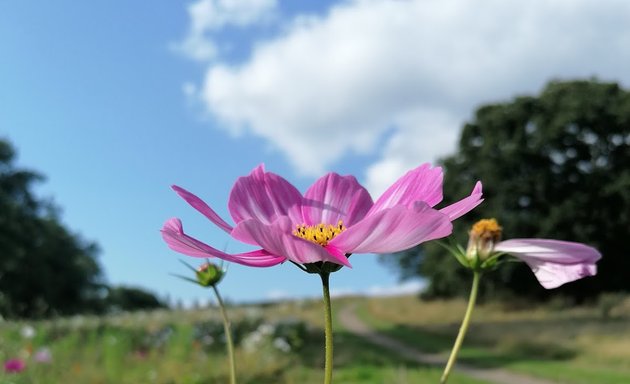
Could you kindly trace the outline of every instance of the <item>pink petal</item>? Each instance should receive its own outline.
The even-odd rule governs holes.
[[[426,163],[408,172],[385,191],[381,197],[376,202],[370,211],[373,212],[400,205],[410,208],[417,201],[422,201],[426,203],[431,207],[439,203],[442,199],[442,185],[443,175],[441,167],[431,168],[430,164]]]
[[[461,200],[446,207],[440,209],[440,213],[441,212],[445,214],[449,217],[451,221],[456,219],[460,217],[469,212],[477,206],[483,202],[482,195],[482,184],[479,180],[475,185],[471,195]]]
[[[447,216],[429,207],[426,203],[418,202],[410,209],[400,205],[381,210],[373,214],[367,216],[361,221],[353,226],[348,228],[328,243],[340,249],[345,253],[391,253],[405,250],[426,241],[444,237],[450,235],[452,231],[452,225]]]
[[[200,198],[184,189],[173,184],[172,188],[175,192],[193,207],[205,216],[216,225],[225,231],[229,233],[234,228],[226,222]]]
[[[601,254],[594,248],[580,243],[543,239],[512,239],[498,243],[494,250],[512,255],[527,263],[530,267],[543,287],[548,289],[555,288],[563,284],[588,276],[594,276],[597,270],[595,263],[601,258]]]
[[[320,245],[297,237],[292,234],[294,228],[290,220],[285,217],[281,217],[270,226],[253,219],[245,220],[238,223],[233,232],[235,238],[242,238],[253,239],[265,250],[273,254],[281,255],[294,262],[301,264],[326,261],[349,266],[349,262],[343,253],[329,251]]]
[[[191,256],[204,258],[215,257],[228,261],[248,266],[261,267],[266,267],[275,265],[283,262],[286,258],[278,256],[272,254],[263,249],[239,254],[227,254],[185,234],[180,220],[176,218],[172,218],[165,223],[161,231],[163,239],[172,250]]]
[[[240,177],[236,182],[230,194],[228,205],[229,210],[233,219],[236,223],[248,219],[255,219],[264,223],[269,224],[275,220],[278,216],[286,216],[288,211],[292,206],[299,205],[302,201],[302,195],[297,189],[282,177],[270,172],[265,172],[263,164],[253,170],[248,176]]]
[[[358,183],[355,177],[351,176],[341,176],[335,173],[330,173],[319,179],[309,188],[305,194],[305,200],[302,212],[304,220],[304,224],[311,225],[316,225],[321,223],[336,225],[341,219],[345,226],[349,226],[362,219],[373,204],[371,197],[365,188]]]

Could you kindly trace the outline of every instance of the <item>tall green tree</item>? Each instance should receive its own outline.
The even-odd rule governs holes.
[[[98,251],[96,244],[84,240],[70,231],[61,223],[57,214],[58,210],[53,204],[34,195],[32,189],[35,183],[44,180],[38,173],[16,167],[15,162],[15,151],[8,141],[0,139],[0,314],[4,317],[37,317],[100,310],[102,305],[103,284],[101,270],[96,258]]]
[[[113,312],[120,311],[148,310],[162,308],[166,308],[167,304],[159,299],[151,292],[139,287],[121,286],[108,287],[108,293],[105,299],[106,305],[108,310]]]
[[[628,238],[630,227],[630,93],[614,83],[588,81],[550,82],[540,95],[517,97],[509,102],[483,106],[478,109],[473,120],[464,126],[456,154],[443,160],[445,171],[445,201],[465,196],[476,180],[483,181],[485,201],[471,213],[455,222],[455,235],[459,242],[465,245],[468,230],[473,222],[481,218],[496,217],[503,225],[505,238],[536,237],[559,239],[582,242],[597,247],[604,256],[598,264],[598,276],[562,286],[559,291],[578,299],[606,291],[630,291],[630,242]],[[427,296],[452,296],[468,291],[470,276],[441,247],[431,244],[398,255],[393,259],[405,277],[422,275],[429,280]],[[483,279],[485,292],[506,293],[539,297],[548,294],[539,286],[528,267],[519,263],[504,265]]]

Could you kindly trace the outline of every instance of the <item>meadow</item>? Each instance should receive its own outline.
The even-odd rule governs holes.
[[[33,383],[172,383],[195,384],[229,382],[224,340],[218,308],[195,310],[124,313],[102,317],[81,316],[34,322],[0,322],[0,360],[19,357],[27,361],[26,369],[18,373],[0,372],[0,383],[28,384]],[[586,383],[617,384],[630,383],[630,299],[618,296],[604,298],[594,305],[571,307],[560,301],[534,306],[521,303],[489,303],[478,305],[460,360],[471,366],[498,368],[564,383]],[[239,383],[318,383],[322,381],[323,340],[321,303],[316,299],[263,305],[236,306],[230,309],[234,332]],[[349,306],[367,324],[379,332],[422,351],[447,355],[457,331],[466,303],[460,300],[423,302],[412,296],[387,298],[341,298],[334,301],[334,309],[337,313]],[[354,334],[335,321],[335,383],[438,383],[442,368],[407,360],[391,351],[375,345]],[[466,384],[485,383],[456,372],[449,382]]]

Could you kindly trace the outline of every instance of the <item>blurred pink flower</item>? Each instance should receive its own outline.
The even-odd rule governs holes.
[[[19,373],[23,371],[26,367],[26,364],[24,360],[17,358],[13,358],[8,360],[4,363],[4,369],[6,373]]]
[[[580,243],[555,240],[530,238],[532,239],[513,239],[502,241],[496,244],[495,251],[510,254],[520,259],[529,265],[538,280],[543,287],[548,289],[555,288],[566,283],[589,276],[594,276],[597,272],[596,262],[601,258],[600,252],[594,248]]]
[[[48,363],[52,362],[52,354],[49,348],[45,347],[38,349],[35,353],[33,357],[36,362],[41,363]]]
[[[300,265],[323,261],[349,266],[347,255],[354,253],[390,253],[404,250],[426,241],[447,236],[453,231],[451,221],[470,211],[482,201],[481,182],[477,183],[470,196],[439,210],[432,208],[442,201],[442,170],[425,164],[410,171],[388,188],[375,203],[365,188],[352,176],[341,176],[332,172],[317,180],[303,195],[292,185],[280,176],[265,170],[263,165],[258,166],[247,176],[238,179],[232,189],[228,201],[228,210],[236,226],[230,225],[197,196],[177,186],[172,187],[182,198],[216,225],[237,240],[261,248],[247,253],[229,254],[218,250],[184,233],[181,221],[175,218],[168,220],[161,231],[163,238],[171,249],[190,256],[207,258],[214,257],[249,266],[268,267],[289,260]]]

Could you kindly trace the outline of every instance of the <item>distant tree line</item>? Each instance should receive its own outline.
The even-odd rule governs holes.
[[[465,247],[468,229],[477,219],[495,217],[504,227],[504,238],[537,237],[577,241],[596,246],[603,254],[596,277],[580,280],[562,287],[558,291],[576,300],[582,300],[602,292],[630,291],[630,245],[630,93],[616,84],[594,80],[550,82],[539,96],[521,96],[507,102],[482,106],[476,111],[474,119],[463,127],[457,153],[442,160],[445,171],[445,202],[466,196],[476,180],[483,180],[485,201],[471,213],[454,222],[456,240]],[[405,277],[422,276],[428,280],[427,297],[448,297],[467,293],[471,275],[437,244],[431,243],[388,258]],[[484,277],[482,289],[486,294],[542,298],[550,294],[538,284],[528,267],[521,263],[509,263]]]
[[[99,250],[96,244],[82,238],[65,227],[60,221],[58,208],[51,202],[37,197],[32,190],[34,184],[43,180],[43,176],[36,172],[15,167],[15,148],[6,140],[0,138],[0,315],[5,318],[33,318],[91,312],[100,313],[116,309],[126,310],[159,307],[165,305],[150,293],[138,288],[124,287],[109,287],[105,282],[97,257]]]

